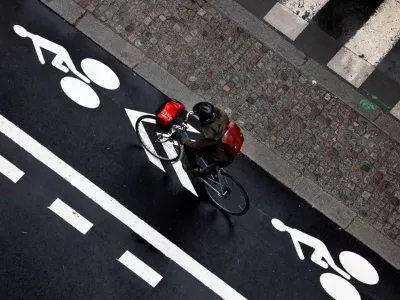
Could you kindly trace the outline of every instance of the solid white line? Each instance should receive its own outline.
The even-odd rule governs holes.
[[[143,279],[145,281],[154,288],[161,280],[162,276],[155,271],[150,267],[134,255],[128,251],[127,251],[117,260],[120,262],[133,272]]]
[[[21,178],[24,174],[24,172],[20,170],[20,169],[10,162],[7,159],[0,155],[0,172],[8,178],[15,183],[17,183]]]
[[[61,200],[60,199],[56,199],[48,208],[51,210],[71,225],[83,234],[85,235],[90,229],[93,225],[93,224],[66,204]]]
[[[0,132],[4,134],[13,141],[51,169],[73,185],[84,194],[127,226],[157,249],[176,263],[222,298],[228,300],[247,300],[224,282],[210,272],[188,255],[146,223],[128,210],[120,204],[114,199],[68,165],[12,123],[0,115]]]

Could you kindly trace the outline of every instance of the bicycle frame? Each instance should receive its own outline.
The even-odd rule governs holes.
[[[176,124],[172,126],[173,131],[169,134],[161,134],[160,132],[160,137],[165,138],[165,142],[166,141],[170,140],[173,133],[177,131],[181,132],[187,135],[187,129],[189,128],[188,123],[189,116],[193,114],[192,110],[191,112],[190,110],[186,115],[185,120],[180,124]],[[223,191],[221,174],[222,168],[217,168],[217,180],[211,180],[218,184],[220,188],[220,191],[219,191],[209,183],[205,180],[203,178],[199,178],[212,189],[220,196],[224,197],[229,192],[227,191]],[[180,154],[177,160],[171,163],[175,163],[181,160],[184,153],[184,147],[181,143],[180,147],[181,149]],[[205,169],[200,170],[206,172],[212,168],[213,166],[212,164],[208,164],[202,159],[204,163],[206,165]]]
[[[221,174],[220,175],[221,170],[217,170],[217,180],[210,180],[212,181],[219,185],[220,189],[220,191],[215,188],[208,182],[202,178],[200,178],[203,182],[216,192],[218,195],[219,196],[225,197],[226,196],[228,192],[227,189],[224,193],[222,185]]]

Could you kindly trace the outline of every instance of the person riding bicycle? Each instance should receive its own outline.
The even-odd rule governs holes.
[[[208,163],[212,163],[225,166],[229,164],[233,161],[233,157],[224,147],[222,140],[226,130],[226,127],[230,121],[226,113],[209,102],[198,102],[193,108],[193,114],[199,118],[201,129],[202,137],[194,141],[189,138],[185,137],[179,132],[175,132],[172,136],[173,139],[179,142],[183,145],[187,160],[187,162],[182,164],[186,172],[197,173],[200,168],[197,164],[196,159],[197,155],[205,159]]]

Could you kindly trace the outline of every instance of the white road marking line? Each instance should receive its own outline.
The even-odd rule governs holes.
[[[180,161],[175,161],[177,162],[172,162],[172,165],[182,185],[196,196],[198,196],[194,187],[187,173],[183,168],[182,162]],[[168,143],[163,143],[163,146],[169,158],[171,158],[176,157],[176,152],[173,148],[173,144],[170,142],[166,142]],[[171,153],[171,151],[174,151],[175,153]]]
[[[329,0],[305,0],[301,1],[295,0],[286,0],[281,3],[277,2],[274,6],[263,19],[275,28],[280,31],[293,41],[302,33],[309,23],[308,23]]]
[[[348,49],[343,46],[336,55],[330,61],[327,66],[347,81],[357,88],[361,86],[364,82],[372,73],[376,68],[370,64]]]
[[[315,15],[330,1],[328,0],[304,0],[300,1],[298,0],[283,0],[282,3],[284,5],[301,18],[309,22],[310,22]]]
[[[198,196],[192,183],[188,175],[184,170],[181,161],[171,163],[182,185],[192,193],[197,196]],[[135,128],[136,123],[139,118],[144,115],[149,115],[142,112],[126,109],[129,118],[134,128]],[[161,160],[155,157],[151,154],[143,147],[147,156],[152,163],[165,172],[165,170],[162,164]],[[162,144],[169,158],[174,157],[174,154],[169,151],[170,145]],[[188,132],[200,133],[199,131],[189,124],[188,125]],[[148,119],[149,123],[155,124],[155,120]]]
[[[304,20],[291,11],[290,9],[278,2],[267,14],[264,18],[265,21],[288,37],[288,38],[294,41],[309,24]]]
[[[48,208],[51,210],[71,225],[83,234],[85,235],[90,229],[93,225],[93,224],[66,204],[61,200],[60,199],[56,199]]]
[[[247,300],[244,297],[214,275],[196,261],[142,220],[128,210],[90,181],[72,168],[12,123],[0,115],[0,132],[4,134],[13,141],[74,186],[84,194],[127,226],[142,238],[149,242],[150,244],[172,260],[201,282],[212,290],[223,299],[230,300]]]
[[[150,267],[134,255],[128,251],[127,251],[117,260],[120,262],[133,272],[140,277],[150,285],[154,288],[162,279],[162,276],[155,271]]]
[[[380,62],[394,46],[400,38],[400,3],[396,0],[385,0],[377,9],[376,11],[364,25],[356,34],[355,36],[351,38],[345,46],[356,54],[361,56],[372,65],[377,66]]]
[[[393,109],[389,112],[398,119],[400,120],[400,102],[399,102],[392,108]]]
[[[0,155],[0,173],[1,173],[15,183],[17,183],[21,178],[24,174],[24,172],[20,170],[20,169],[10,162],[7,159]]]
[[[385,0],[371,17],[343,47],[329,63],[329,67],[353,85],[357,87],[361,86],[362,84],[375,69],[376,67],[400,39],[400,3],[396,0]]]
[[[127,113],[130,120],[135,131],[136,131],[136,128],[135,128],[137,120],[142,116],[144,115],[148,115],[146,113],[140,112],[134,110],[126,109],[126,113]],[[162,164],[161,160],[155,157],[151,154],[143,147],[144,150],[149,160],[156,166],[164,172],[165,172],[165,170]]]

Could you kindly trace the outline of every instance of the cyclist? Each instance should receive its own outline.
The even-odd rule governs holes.
[[[197,164],[196,159],[197,155],[203,158],[209,163],[214,163],[221,166],[226,166],[232,162],[233,158],[231,154],[225,149],[222,140],[226,130],[226,126],[230,121],[226,113],[209,102],[198,102],[193,108],[193,114],[199,118],[201,129],[202,137],[194,141],[189,138],[185,137],[179,132],[175,132],[172,136],[173,139],[184,145],[184,150],[187,158],[187,162],[183,161],[183,166],[186,172],[189,172],[195,174],[201,169]]]

